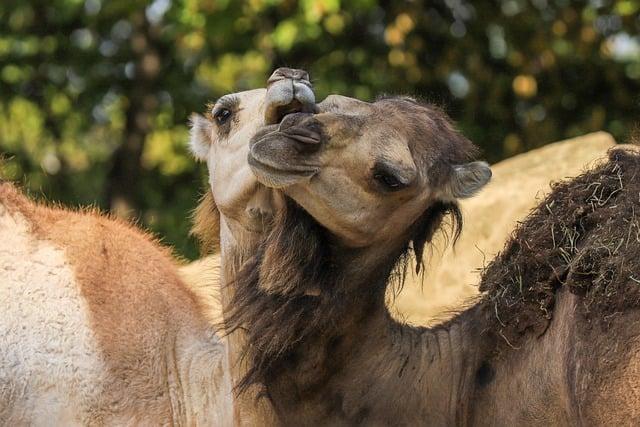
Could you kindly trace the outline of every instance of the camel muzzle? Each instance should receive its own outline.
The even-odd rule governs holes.
[[[267,85],[267,92],[265,100],[265,124],[275,124],[279,123],[289,114],[301,112],[312,113],[317,111],[313,89],[308,73],[303,70],[284,68],[277,68],[268,80]]]

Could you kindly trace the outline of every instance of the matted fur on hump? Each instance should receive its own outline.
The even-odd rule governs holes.
[[[580,296],[580,308],[586,316],[597,322],[603,322],[628,308],[640,308],[640,153],[635,150],[615,149],[609,152],[609,160],[573,179],[555,184],[552,191],[517,228],[503,250],[483,271],[480,288],[484,292],[483,301],[487,316],[494,326],[490,329],[496,331],[501,337],[498,341],[514,347],[530,334],[539,335],[545,331],[551,319],[557,290],[564,286],[571,292]]]

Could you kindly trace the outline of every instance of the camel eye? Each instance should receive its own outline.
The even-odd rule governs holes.
[[[223,108],[221,108],[214,112],[213,116],[216,121],[218,125],[222,125],[226,123],[232,115],[232,113],[229,109]]]
[[[373,176],[375,180],[379,183],[388,191],[397,191],[407,186],[396,177],[388,172],[382,171],[376,171]]]

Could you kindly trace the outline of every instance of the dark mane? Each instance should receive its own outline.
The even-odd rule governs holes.
[[[307,339],[322,339],[330,336],[342,319],[356,304],[368,307],[384,302],[385,289],[393,279],[403,281],[410,249],[421,256],[423,246],[431,240],[446,215],[451,214],[454,234],[459,234],[461,216],[457,204],[437,202],[429,207],[422,216],[410,229],[410,239],[396,254],[391,254],[387,263],[369,274],[366,289],[357,288],[343,277],[345,257],[333,243],[329,232],[292,201],[288,200],[286,209],[279,217],[253,257],[239,271],[234,282],[228,285],[234,287],[234,296],[230,304],[231,311],[225,319],[225,329],[227,333],[240,329],[245,331],[248,342],[243,355],[248,361],[249,371],[237,385],[241,392],[252,384],[265,385],[296,363],[297,355],[303,348]]]
[[[543,202],[518,226],[500,254],[489,264],[482,274],[480,289],[484,294],[482,303],[490,320],[491,330],[500,336],[499,341],[515,347],[527,334],[543,334],[551,318],[556,292],[561,287],[567,287],[569,291],[581,296],[581,304],[586,316],[599,322],[611,315],[627,308],[640,308],[640,153],[629,150],[615,149],[610,152],[608,161],[574,179],[557,184]]]

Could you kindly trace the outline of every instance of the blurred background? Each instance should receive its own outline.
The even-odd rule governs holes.
[[[188,259],[197,256],[196,244],[188,238],[189,214],[204,186],[204,166],[196,165],[186,150],[188,117],[191,112],[204,112],[205,104],[226,93],[263,86],[267,77],[277,66],[290,66],[309,70],[319,99],[333,92],[370,100],[383,93],[413,95],[443,106],[466,135],[482,147],[491,163],[557,140],[603,129],[624,143],[640,118],[640,0],[506,0],[486,1],[446,0],[437,2],[361,0],[6,0],[0,1],[0,174],[25,186],[33,196],[74,206],[92,204],[138,220]]]

